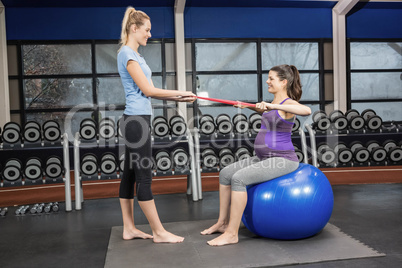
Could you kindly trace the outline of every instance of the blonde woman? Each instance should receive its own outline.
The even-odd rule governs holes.
[[[145,60],[138,52],[139,46],[146,46],[148,40],[151,36],[151,22],[148,15],[131,7],[128,7],[123,18],[121,36],[121,46],[119,50],[117,59],[118,69],[125,92],[126,104],[123,116],[122,128],[126,143],[125,148],[125,162],[123,175],[121,181],[119,193],[124,228],[123,233],[123,239],[128,240],[136,238],[151,239],[156,243],[181,243],[185,238],[173,234],[165,230],[159,218],[151,190],[152,172],[152,155],[150,125],[150,120],[152,111],[151,98],[189,102],[196,100],[193,92],[161,89],[154,87],[151,77],[152,73]],[[134,185],[135,185],[138,202],[148,221],[152,230],[152,235],[143,232],[136,228],[134,221],[133,203],[134,197]]]

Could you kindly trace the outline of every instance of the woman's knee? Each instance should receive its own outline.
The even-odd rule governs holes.
[[[222,169],[219,174],[219,183],[223,185],[230,185],[231,183],[232,170],[228,167],[226,167]]]
[[[240,172],[238,172],[234,174],[231,181],[232,189],[232,191],[240,191],[244,192],[247,190],[246,186],[247,186],[244,179],[244,173]]]
[[[151,182],[145,182],[141,183],[137,183],[136,187],[137,197],[138,201],[149,201],[153,199],[153,196],[151,188]]]

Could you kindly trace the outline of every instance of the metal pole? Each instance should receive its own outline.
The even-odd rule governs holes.
[[[197,184],[198,192],[198,198],[201,199],[202,199],[202,181],[200,165],[200,150],[199,133],[198,128],[195,127],[193,130],[194,143],[195,147],[195,160],[194,158],[196,173],[197,178],[198,186]]]
[[[80,157],[79,150],[80,140],[80,136],[78,132],[75,134],[74,145],[74,169],[75,199],[75,209],[77,210],[81,210],[82,206],[82,201],[83,201],[81,193],[81,189],[80,172]]]
[[[315,134],[313,130],[309,124],[305,123],[304,127],[308,130],[310,138],[310,143],[312,159],[312,164],[316,167],[318,167],[317,158],[316,143],[315,138]]]
[[[307,146],[305,133],[302,128],[299,128],[299,134],[301,138],[302,152],[304,156],[304,158],[303,162],[307,164],[308,164],[308,159]]]
[[[70,169],[69,148],[69,144],[68,135],[69,134],[65,133],[62,135],[63,151],[63,159],[65,171],[65,210],[68,211],[72,211],[71,189]]]
[[[190,156],[192,160],[190,161],[191,169],[191,188],[193,197],[193,201],[197,201],[199,200],[198,195],[197,184],[198,186],[197,179],[197,174],[195,164],[194,144],[193,139],[191,133],[189,129],[187,129],[187,133],[189,152]]]

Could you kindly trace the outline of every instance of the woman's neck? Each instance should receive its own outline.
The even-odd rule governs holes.
[[[136,52],[137,54],[138,52],[139,44],[131,39],[129,39],[126,45]]]
[[[281,103],[284,99],[289,98],[286,92],[281,91],[279,92],[278,92],[274,94],[274,98],[272,102],[273,104],[277,104]]]

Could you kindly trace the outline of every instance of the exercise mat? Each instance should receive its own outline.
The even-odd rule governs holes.
[[[220,234],[215,234],[206,236],[200,235],[200,231],[212,226],[215,220],[164,223],[165,228],[171,232],[185,237],[184,242],[179,244],[155,244],[150,240],[136,239],[125,242],[122,238],[123,226],[117,226],[112,228],[105,264],[105,268],[124,267],[194,267],[259,267],[300,264],[350,259],[385,256],[344,233],[334,225],[329,224],[318,234],[312,237],[300,240],[288,241],[275,240],[256,236],[244,227],[240,228],[239,237],[240,242],[234,245],[218,247],[210,247],[206,242]],[[140,230],[150,233],[149,225],[138,225]]]

